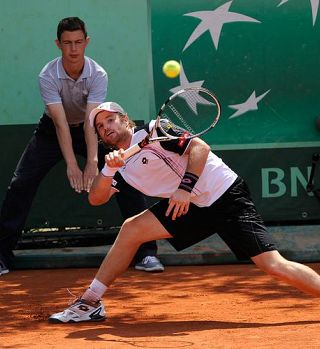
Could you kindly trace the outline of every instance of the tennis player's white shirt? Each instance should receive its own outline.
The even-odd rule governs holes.
[[[167,142],[157,142],[146,146],[138,153],[127,160],[125,166],[118,170],[127,183],[148,196],[165,198],[169,198],[177,189],[185,173],[188,160],[188,156],[184,153],[188,147],[189,142],[185,142],[184,146],[179,146],[177,141],[172,147],[172,141]],[[191,202],[200,207],[210,206],[214,202],[230,187],[237,178],[237,174],[228,167],[221,159],[211,152],[210,152],[204,169],[191,194]],[[131,141],[131,145],[138,143],[146,137],[148,129],[151,130],[155,121],[153,120],[143,129],[135,130]],[[168,147],[171,142],[170,151],[163,147]],[[176,152],[171,150],[176,148]],[[116,183],[113,184],[116,188]]]

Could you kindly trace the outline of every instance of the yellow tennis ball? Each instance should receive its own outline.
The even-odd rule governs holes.
[[[178,76],[180,72],[180,65],[177,61],[173,60],[169,60],[163,65],[162,70],[165,76],[169,78],[174,78]]]

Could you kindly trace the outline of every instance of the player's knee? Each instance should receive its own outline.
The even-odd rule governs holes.
[[[141,228],[136,220],[135,220],[131,218],[125,220],[121,228],[120,235],[121,233],[122,238],[128,239],[133,242],[140,243],[144,240],[143,239]]]
[[[286,272],[286,267],[285,260],[275,260],[273,261],[268,261],[268,263],[265,263],[261,266],[258,265],[263,271],[273,277],[282,279],[285,276]]]
[[[271,263],[265,267],[264,271],[268,274],[274,277],[281,278],[282,278],[283,274],[283,270],[284,270],[282,263],[274,262],[276,263]]]
[[[254,263],[262,270],[266,273],[274,277],[281,278],[282,278],[285,273],[287,260],[283,258],[280,254],[270,252],[272,253],[265,253],[261,255],[256,258],[253,258]]]

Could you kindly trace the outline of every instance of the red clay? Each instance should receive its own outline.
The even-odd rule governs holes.
[[[62,325],[47,324],[47,319],[50,314],[64,309],[70,299],[67,288],[76,294],[81,294],[83,290],[90,282],[95,273],[95,269],[25,270],[16,271],[0,277],[0,297],[1,317],[0,348],[12,349],[33,348],[45,349],[50,348],[84,349],[117,348],[180,348],[201,349],[206,348],[225,349],[252,348],[299,349],[320,348],[320,307],[319,300],[308,296],[265,275],[252,265],[167,267],[164,273],[152,274],[130,270],[120,278],[107,293],[104,299],[108,314],[108,318],[105,322]],[[319,272],[320,264],[312,264],[312,268]]]

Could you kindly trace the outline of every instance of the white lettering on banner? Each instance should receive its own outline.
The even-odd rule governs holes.
[[[280,168],[262,168],[261,171],[262,195],[262,198],[272,198],[284,196],[287,192],[287,186],[290,186],[290,197],[298,197],[298,188],[299,184],[304,190],[306,188],[309,176],[311,171],[311,167],[307,167],[307,173],[306,177],[298,167],[289,167],[289,174],[284,170]],[[308,193],[309,196],[313,196],[313,193]],[[284,179],[287,179],[286,181],[287,185],[284,183]],[[288,182],[288,176],[289,178],[289,184]]]
[[[282,169],[278,168],[262,168],[261,170],[262,188],[262,197],[265,198],[279,197],[284,195],[286,192],[286,187],[284,183],[282,181],[284,178],[284,172]],[[271,185],[273,188],[273,192],[271,192]],[[270,179],[271,175],[274,178]]]

